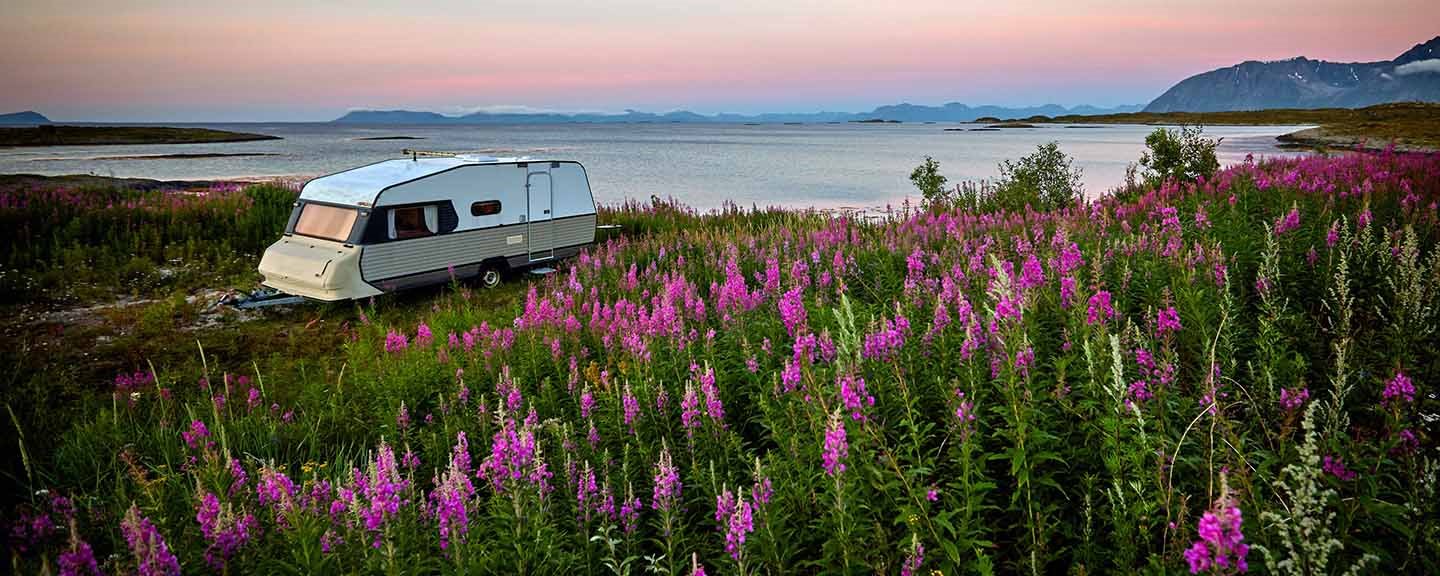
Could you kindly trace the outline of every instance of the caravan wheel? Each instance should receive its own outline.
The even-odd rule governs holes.
[[[490,289],[497,287],[502,282],[502,271],[500,267],[493,264],[483,266],[479,276],[479,283],[483,288]]]

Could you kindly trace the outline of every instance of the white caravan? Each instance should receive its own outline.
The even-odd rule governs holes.
[[[281,239],[267,249],[258,267],[266,286],[287,294],[325,301],[362,298],[396,290],[478,276],[484,286],[499,284],[503,272],[542,265],[576,254],[596,239],[596,209],[584,169],[578,162],[465,156],[428,157],[417,154],[409,158],[384,161],[311,180],[303,187]]]

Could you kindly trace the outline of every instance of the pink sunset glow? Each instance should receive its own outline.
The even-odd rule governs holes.
[[[1338,61],[1386,60],[1439,33],[1440,4],[1432,1],[1234,1],[1178,3],[1125,0],[1090,2],[763,2],[521,2],[233,2],[215,6],[173,1],[10,0],[0,11],[0,112],[34,109],[60,119],[133,120],[325,120],[352,108],[403,108],[455,112],[503,105],[568,111],[669,110],[682,108],[702,112],[860,110],[896,102],[1028,105],[1045,103],[1110,105],[1146,102],[1185,76],[1250,59],[1280,59],[1299,55]]]

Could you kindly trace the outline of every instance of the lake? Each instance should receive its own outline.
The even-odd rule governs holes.
[[[281,136],[283,140],[217,144],[65,147],[0,149],[0,173],[77,174],[164,179],[200,179],[316,176],[398,156],[403,148],[579,160],[586,167],[597,201],[612,202],[627,198],[672,197],[703,210],[731,201],[743,205],[880,208],[917,197],[907,175],[926,155],[933,156],[951,182],[996,178],[998,162],[1031,153],[1037,145],[1054,139],[1082,170],[1087,194],[1093,197],[1122,182],[1127,164],[1138,160],[1151,125],[1047,125],[991,131],[945,131],[978,127],[970,124],[812,124],[800,125],[656,124],[575,124],[443,126],[340,125],[323,123],[246,124],[200,124],[204,127]],[[1247,156],[1294,155],[1275,146],[1274,136],[1303,128],[1299,126],[1221,126],[1206,128],[1209,136],[1224,138],[1218,151],[1222,165],[1242,161]],[[181,153],[264,154],[259,156],[175,159],[133,157]],[[412,136],[421,140],[361,140],[388,136]]]

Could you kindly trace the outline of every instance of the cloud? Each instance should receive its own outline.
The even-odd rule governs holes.
[[[1440,58],[1434,58],[1407,63],[1396,67],[1394,72],[1398,75],[1405,75],[1421,73],[1440,73]]]

